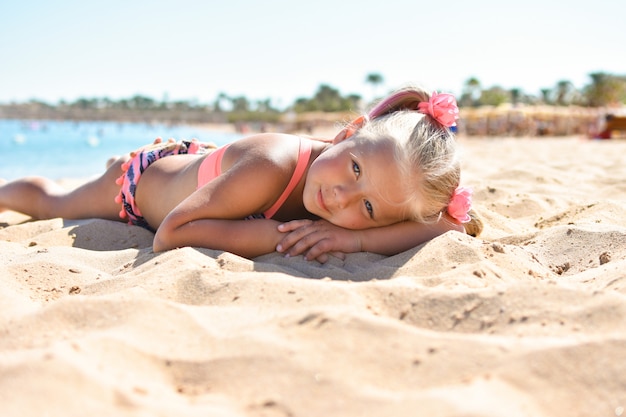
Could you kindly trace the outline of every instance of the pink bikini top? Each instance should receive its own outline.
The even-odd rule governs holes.
[[[264,217],[268,219],[272,218],[284,203],[295,188],[299,182],[307,168],[312,149],[310,141],[300,138],[299,153],[297,163],[293,174],[286,188],[278,199],[268,210],[263,213]],[[206,156],[199,168],[197,188],[201,187],[221,174],[221,164],[223,156],[229,144],[217,149]]]

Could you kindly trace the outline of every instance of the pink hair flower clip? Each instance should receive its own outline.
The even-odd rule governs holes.
[[[418,105],[418,111],[431,116],[441,124],[444,126],[449,127],[455,126],[458,118],[459,112],[456,101],[453,95],[446,93],[437,93],[435,90],[427,102],[420,102]]]
[[[468,213],[470,211],[471,207],[472,190],[470,188],[462,187],[457,187],[452,196],[447,208],[447,211],[449,215],[461,223],[465,223],[470,222],[471,218]]]

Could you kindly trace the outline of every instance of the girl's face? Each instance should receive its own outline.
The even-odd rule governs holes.
[[[393,154],[392,144],[387,141],[370,142],[353,138],[333,145],[313,161],[307,174],[303,195],[304,206],[309,212],[334,224],[348,229],[362,229],[383,226],[406,220],[409,211],[406,202],[404,183]]]

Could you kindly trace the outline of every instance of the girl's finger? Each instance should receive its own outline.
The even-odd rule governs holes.
[[[291,221],[284,223],[278,225],[278,230],[281,232],[290,232],[311,224],[312,224],[312,220],[293,220],[295,221]]]

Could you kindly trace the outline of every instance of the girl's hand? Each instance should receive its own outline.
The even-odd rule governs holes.
[[[351,253],[360,251],[362,246],[360,239],[360,233],[355,230],[344,229],[325,220],[296,220],[278,225],[279,232],[287,233],[277,246],[276,250],[289,256],[293,256],[304,254],[305,260],[317,260],[321,263],[325,263],[328,259],[328,253],[341,259],[345,259],[345,253]]]

